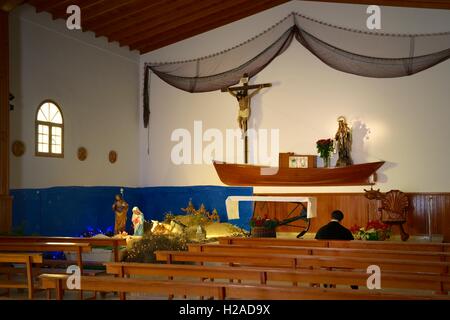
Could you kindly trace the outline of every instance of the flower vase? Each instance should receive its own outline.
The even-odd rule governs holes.
[[[324,168],[328,168],[330,167],[331,159],[330,157],[324,157],[322,158],[323,160]]]

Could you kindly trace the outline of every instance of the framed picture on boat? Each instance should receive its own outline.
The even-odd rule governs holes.
[[[295,155],[293,156],[289,156],[289,168],[312,168],[316,167],[316,156],[300,155]]]

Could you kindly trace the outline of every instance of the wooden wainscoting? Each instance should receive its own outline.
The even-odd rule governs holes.
[[[317,198],[318,206],[317,211],[318,217],[312,220],[310,232],[315,232],[323,225],[329,222],[331,212],[337,209],[341,210],[345,216],[343,223],[347,228],[357,224],[364,227],[369,220],[380,218],[377,208],[381,207],[379,201],[369,200],[364,197],[364,193],[316,193],[306,194],[302,193],[288,194],[274,194],[260,193],[254,195],[268,196],[266,195],[301,196],[312,196]],[[443,235],[447,241],[450,241],[450,193],[406,193],[410,202],[410,210],[408,215],[408,219],[405,229],[410,235],[419,236],[428,235],[428,214],[430,211],[431,217],[431,230],[433,235]],[[255,210],[255,215],[275,217],[279,219],[284,219],[287,213],[291,211],[295,206],[295,204],[269,202],[267,203],[257,203]],[[298,232],[299,228],[283,226],[276,230],[283,232]],[[394,226],[393,231],[396,235],[399,231]]]

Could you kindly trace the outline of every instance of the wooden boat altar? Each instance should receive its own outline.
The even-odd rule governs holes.
[[[359,164],[342,167],[318,168],[304,168],[274,167],[245,164],[233,164],[215,161],[213,163],[219,177],[222,182],[227,185],[240,186],[338,186],[371,185],[375,183],[376,179],[376,172],[385,162],[383,161]]]

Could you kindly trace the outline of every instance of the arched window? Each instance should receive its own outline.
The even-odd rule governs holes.
[[[61,110],[54,101],[46,100],[38,107],[36,118],[36,156],[59,157],[64,157],[64,141],[63,136],[64,132],[63,128],[63,118]]]

